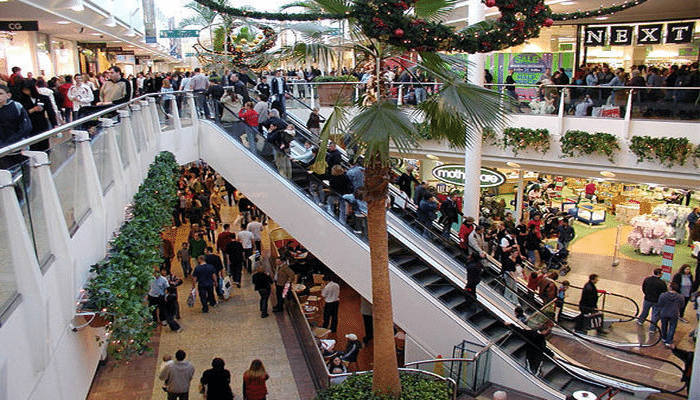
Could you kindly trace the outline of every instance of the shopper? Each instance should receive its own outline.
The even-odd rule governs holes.
[[[581,312],[578,318],[576,330],[579,331],[584,331],[585,329],[586,316],[598,312],[598,291],[596,285],[598,281],[598,274],[590,274],[589,280],[583,288],[579,304],[579,308]],[[601,324],[597,329],[598,333],[603,334],[607,333]]]
[[[649,314],[650,308],[652,311],[652,316],[651,321],[654,323],[660,319],[659,314],[659,310],[657,303],[660,295],[667,291],[667,285],[661,278],[662,272],[662,268],[655,268],[652,275],[644,279],[642,286],[644,297],[642,310],[637,319],[636,323],[641,326],[644,322]],[[653,324],[649,327],[653,332]]]
[[[563,218],[560,222],[560,224],[557,228],[558,237],[557,242],[557,249],[568,249],[568,244],[572,241],[575,236],[575,232],[573,227],[569,225],[569,221],[567,218]]]
[[[234,397],[230,386],[231,376],[230,371],[224,368],[225,367],[225,363],[223,359],[217,357],[212,360],[211,364],[212,368],[205,371],[200,379],[200,384],[206,388],[205,392],[206,400],[233,400]]]
[[[243,396],[244,400],[266,400],[266,396],[268,392],[266,386],[266,382],[269,378],[269,377],[261,360],[257,359],[252,361],[249,369],[244,372],[243,377]]]
[[[178,350],[175,355],[176,361],[166,364],[160,374],[158,379],[165,381],[165,388],[168,400],[189,400],[189,395],[190,383],[195,371],[194,366],[188,361],[184,361],[186,357],[186,353],[182,350]]]
[[[472,302],[476,302],[477,298],[477,291],[476,289],[481,280],[481,276],[483,271],[483,264],[481,263],[481,259],[478,254],[474,252],[470,252],[467,259],[466,271],[467,275],[467,282],[465,287],[465,291],[467,296]]]
[[[684,302],[680,312],[679,320],[682,322],[687,323],[689,322],[684,317],[684,311],[690,298],[691,294],[695,291],[695,287],[690,265],[686,264],[683,264],[678,272],[673,276],[672,281],[674,283],[679,287],[678,291],[682,296],[683,294]]]
[[[19,103],[11,99],[11,95],[10,90],[7,86],[0,84],[0,147],[4,147],[21,140],[29,136],[32,130],[32,123],[25,108]]]
[[[324,285],[321,294],[324,299],[323,328],[330,329],[331,333],[335,333],[337,329],[338,319],[339,300],[340,288],[338,284],[334,282],[332,276],[326,274],[323,278]]]
[[[199,264],[192,273],[193,281],[192,289],[197,285],[202,305],[202,313],[209,313],[209,304],[214,307],[217,304],[214,296],[214,289],[217,285],[217,273],[215,267],[210,264],[207,264],[204,255],[200,255],[197,260]]]
[[[34,136],[49,130],[53,127],[57,126],[57,119],[52,107],[50,99],[46,96],[39,94],[34,82],[29,80],[24,80],[21,85],[21,92],[17,100],[26,110],[31,121],[32,129],[29,136]],[[30,149],[36,151],[45,151],[49,149],[49,137],[43,140],[30,146]]]
[[[667,348],[672,346],[678,319],[681,314],[682,310],[686,303],[683,295],[679,293],[680,288],[674,281],[670,285],[671,290],[661,294],[657,304],[660,310],[661,328],[661,338]]]
[[[260,301],[259,305],[262,319],[268,317],[268,302],[271,290],[271,286],[273,282],[272,278],[265,272],[265,269],[261,262],[256,267],[255,272],[252,277],[252,283],[254,284],[254,288],[258,293],[260,297]]]
[[[551,357],[555,354],[547,347],[546,335],[551,331],[551,324],[545,323],[536,330],[521,328],[513,324],[507,324],[508,327],[521,335],[526,340],[526,364],[528,369],[532,374],[539,375],[541,371],[541,365],[545,359],[545,355]]]
[[[284,296],[285,286],[292,283],[295,278],[294,273],[289,266],[287,262],[279,258],[276,261],[276,271],[275,275],[276,295],[277,302],[275,306],[272,310],[274,312],[282,312],[284,307]]]

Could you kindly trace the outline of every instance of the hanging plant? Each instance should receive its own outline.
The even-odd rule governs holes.
[[[176,200],[177,166],[173,153],[162,152],[156,158],[134,198],[130,217],[121,227],[115,239],[110,243],[111,247],[106,260],[93,266],[90,271],[95,274],[86,287],[89,308],[96,311],[96,317],[107,320],[106,331],[109,343],[108,350],[112,356],[118,359],[142,352],[147,348],[154,327],[151,315],[151,309],[144,301],[155,269],[162,261],[159,250],[161,242],[160,233],[163,227],[171,224],[171,213]],[[105,339],[100,336],[98,340]]]
[[[576,130],[569,130],[560,138],[562,152],[564,156],[569,157],[590,155],[594,153],[605,155],[609,161],[614,162],[614,155],[620,148],[616,137],[611,134],[597,131],[594,135],[584,131]]]
[[[498,145],[498,141],[495,129],[491,127],[484,127],[482,131],[482,142],[483,144],[495,146]]]
[[[550,148],[550,135],[547,129],[512,128],[506,128],[503,132],[503,149],[511,148],[514,154],[517,155],[520,150],[529,149],[544,153],[546,153]]]
[[[694,162],[694,164],[696,167],[700,167],[700,144],[693,149],[693,150],[692,154]]]
[[[647,161],[657,161],[669,168],[675,165],[683,166],[691,153],[696,154],[687,138],[656,137],[642,136],[633,136],[631,140],[630,149],[637,157],[637,162]]]

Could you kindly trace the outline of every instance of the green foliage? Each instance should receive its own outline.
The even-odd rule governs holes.
[[[700,166],[700,144],[693,149],[692,155],[694,160],[694,164],[696,167]]]
[[[313,82],[357,82],[358,80],[356,76],[352,75],[342,75],[336,76],[328,75],[324,75],[322,76],[318,76],[313,79]]]
[[[318,393],[315,400],[389,400],[388,396],[372,395],[372,374],[367,374],[350,376],[341,384],[333,386]],[[450,389],[445,382],[428,379],[419,375],[408,374],[402,373],[400,376],[402,388],[402,393],[398,400],[447,400],[451,398]]]
[[[630,149],[637,157],[637,162],[641,162],[645,160],[651,161],[656,160],[669,168],[675,165],[683,166],[691,153],[694,154],[692,145],[687,138],[656,137],[642,136],[633,136],[631,140]]]
[[[510,147],[516,156],[520,150],[526,149],[530,149],[544,153],[548,151],[550,147],[550,135],[548,129],[536,129],[536,130],[525,128],[506,128],[503,132],[503,148],[506,149]]]
[[[498,145],[498,140],[497,138],[495,129],[491,127],[487,126],[482,129],[482,142],[483,144],[492,145]]]
[[[224,47],[226,39],[226,30],[224,26],[219,26],[214,29],[213,48],[214,51],[218,51],[220,52],[224,51]]]
[[[117,236],[111,243],[111,247],[107,260],[94,266],[91,270],[95,275],[86,288],[90,300],[84,306],[110,321],[105,330],[109,333],[109,351],[116,358],[128,357],[147,349],[153,327],[149,305],[144,302],[155,267],[161,263],[159,247],[161,243],[160,231],[171,222],[170,216],[176,200],[177,164],[172,153],[162,152],[156,158],[133,200],[132,218],[124,222]]]
[[[615,161],[613,157],[615,152],[620,149],[617,139],[614,135],[602,132],[596,132],[594,135],[584,131],[574,130],[569,130],[560,138],[562,153],[568,157],[590,155],[594,153],[604,154],[611,162]]]

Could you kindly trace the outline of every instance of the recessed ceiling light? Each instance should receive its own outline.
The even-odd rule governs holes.
[[[600,175],[601,175],[608,178],[614,178],[616,176],[613,172],[607,171],[600,171]]]
[[[595,17],[596,20],[606,20],[610,18],[606,16],[598,16],[600,17]]]
[[[512,168],[519,169],[521,168],[521,165],[517,163],[513,162],[507,162],[506,165]]]
[[[60,20],[56,22],[57,24],[66,25],[71,23],[70,21]]]
[[[562,1],[564,2],[560,2],[559,5],[565,5],[563,6],[573,5],[577,3],[578,2],[572,1]]]

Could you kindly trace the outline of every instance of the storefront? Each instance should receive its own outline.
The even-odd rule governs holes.
[[[29,72],[36,76],[52,77],[58,74],[73,74],[77,72],[76,46],[73,42],[55,37],[41,32],[29,31],[22,31],[0,32],[0,74],[5,75],[11,74],[11,69],[16,66],[21,68],[24,76]]]

